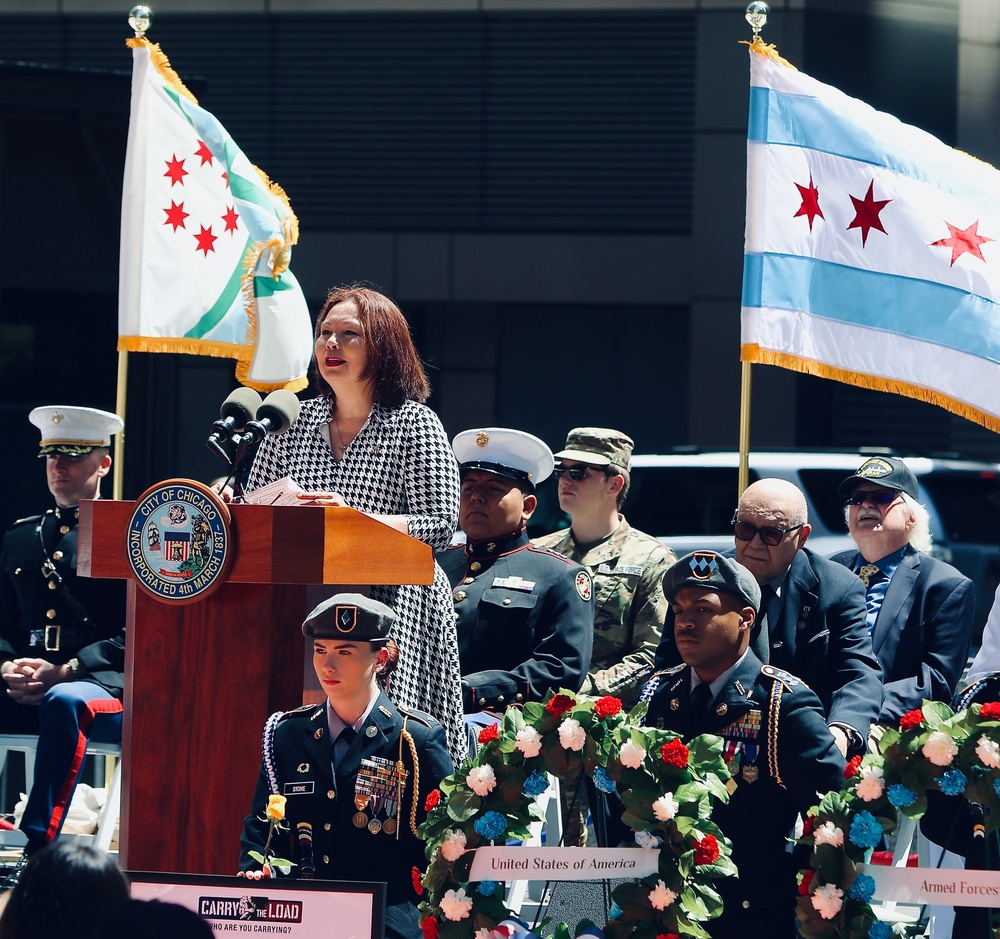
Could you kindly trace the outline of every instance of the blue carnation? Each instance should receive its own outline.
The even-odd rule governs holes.
[[[493,896],[497,891],[499,887],[498,882],[491,880],[484,880],[479,883],[476,889],[479,894],[485,897]]]
[[[490,841],[494,841],[501,837],[507,830],[507,826],[506,821],[503,816],[494,811],[488,811],[474,823],[474,830],[479,834]]]
[[[547,789],[549,785],[548,777],[544,774],[536,770],[524,781],[523,790],[525,794],[531,797],[537,797]]]
[[[869,939],[891,939],[892,933],[891,927],[887,924],[881,921],[876,921],[870,928],[868,933]]]
[[[950,796],[957,796],[963,792],[967,783],[967,777],[959,770],[950,770],[939,779],[938,784],[942,792]]]
[[[623,910],[612,900],[608,916],[609,920],[618,920],[623,914]]]
[[[615,782],[608,774],[603,767],[596,767],[593,774],[593,780],[597,789],[605,793],[611,793],[615,792]]]
[[[875,881],[871,876],[862,873],[858,875],[848,891],[849,897],[868,903],[873,897],[875,889]]]
[[[897,783],[889,787],[887,794],[889,800],[892,805],[897,808],[904,808],[910,806],[917,800],[917,796],[916,792],[901,784]]]
[[[870,812],[863,810],[855,816],[850,826],[849,835],[851,841],[860,848],[874,848],[882,838],[882,829],[880,825]]]
[[[995,779],[993,783],[993,787],[995,792],[998,797],[1000,797],[1000,779]]]

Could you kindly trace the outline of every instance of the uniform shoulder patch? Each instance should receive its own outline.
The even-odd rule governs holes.
[[[410,707],[398,706],[399,712],[408,718],[419,722],[430,728],[438,726],[439,722],[434,716],[424,711]]]
[[[583,601],[589,602],[593,596],[592,581],[590,573],[585,569],[581,569],[576,573],[574,582],[578,594]]]
[[[798,677],[782,669],[769,665],[763,665],[761,668],[761,674],[767,677],[781,682],[787,690],[791,691],[798,687],[808,688],[808,685]]]

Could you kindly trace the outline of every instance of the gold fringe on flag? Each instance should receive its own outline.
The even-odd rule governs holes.
[[[149,51],[150,59],[154,66],[171,89],[187,98],[197,106],[198,102],[194,95],[188,90],[179,76],[172,67],[167,57],[161,50],[159,45],[151,42],[144,37],[135,37],[126,39],[126,45],[132,49],[146,47]]]
[[[932,389],[898,380],[842,369],[813,360],[801,358],[790,354],[762,348],[757,344],[742,344],[740,357],[741,361],[775,366],[871,390],[893,393],[939,406],[950,412],[981,425],[992,431],[1000,433],[1000,418],[977,409],[964,402]]]
[[[740,44],[748,45],[752,51],[771,59],[777,63],[789,68],[797,71],[798,69],[778,53],[776,47],[772,44],[764,43],[760,36],[756,35],[750,43],[741,39]]]

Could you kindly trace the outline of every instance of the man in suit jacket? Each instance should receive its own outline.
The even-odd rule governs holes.
[[[846,503],[849,531],[859,549],[835,555],[833,559],[856,572],[866,585],[867,622],[874,651],[883,670],[885,694],[878,722],[894,724],[908,711],[920,708],[924,699],[951,702],[967,659],[974,613],[974,587],[971,581],[952,566],[927,555],[931,543],[927,511],[917,502],[918,488],[915,476],[901,459],[875,456],[867,461],[838,488]]]
[[[818,801],[817,793],[841,786],[844,761],[828,728],[818,697],[788,672],[760,662],[748,645],[761,593],[752,573],[733,560],[706,550],[687,555],[666,571],[663,588],[674,614],[673,630],[685,664],[654,675],[642,695],[650,703],[644,723],[678,733],[686,740],[703,733],[723,737],[723,755],[731,775],[729,804],[715,806],[713,819],[730,839],[739,876],[715,881],[725,906],[720,918],[705,924],[711,936],[753,939],[794,935],[796,858],[787,849],[786,838],[796,816]]]
[[[843,755],[864,752],[871,723],[877,719],[882,701],[881,673],[865,625],[864,586],[840,566],[804,548],[810,533],[805,496],[795,485],[783,479],[765,478],[754,483],[744,491],[733,518],[736,559],[753,574],[762,590],[761,614],[751,633],[751,647],[760,661],[791,672],[812,688],[821,700],[829,726]],[[656,657],[659,666],[680,662],[669,623]]]

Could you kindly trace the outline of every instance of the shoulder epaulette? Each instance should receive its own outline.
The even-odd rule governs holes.
[[[771,665],[763,665],[761,668],[761,674],[767,677],[782,683],[788,691],[792,691],[799,687],[808,688],[808,685],[796,676],[784,670]]]
[[[656,670],[649,677],[650,679],[673,675],[681,671],[686,667],[684,663],[668,668]]]
[[[582,566],[575,561],[551,549],[530,542],[526,547],[531,551],[554,558],[572,567]]]
[[[37,524],[43,517],[42,513],[34,516],[25,517],[14,521],[10,527],[13,528],[27,523]]]
[[[311,712],[316,711],[315,716],[323,713],[323,704],[308,704],[282,713],[278,720],[279,722],[290,718],[311,715]]]
[[[434,716],[426,712],[410,707],[398,706],[398,709],[405,717],[416,720],[430,728],[437,726],[439,722]]]

